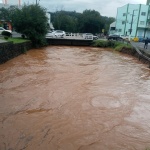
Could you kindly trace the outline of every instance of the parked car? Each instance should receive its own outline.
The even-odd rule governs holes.
[[[118,41],[119,40],[120,41],[124,39],[118,35],[110,35],[106,38],[109,40],[114,40]]]
[[[54,36],[52,31],[48,31],[47,35],[46,33],[46,38],[53,38],[53,36]]]
[[[65,31],[60,30],[56,30],[52,32],[53,36],[54,37],[59,38],[63,38],[65,35]]]
[[[7,30],[2,27],[0,27],[0,34],[4,31],[6,31],[12,33],[12,31],[11,30]]]
[[[120,36],[121,38],[125,40],[129,40],[129,36],[121,35]]]
[[[84,33],[83,36],[84,39],[92,39],[93,41],[93,34],[91,33]]]
[[[93,40],[97,40],[99,37],[94,35],[93,36]]]

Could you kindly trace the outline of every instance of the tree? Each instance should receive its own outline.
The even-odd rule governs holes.
[[[58,29],[65,30],[67,32],[77,32],[78,30],[77,31],[77,26],[78,20],[76,16],[77,13],[76,12],[58,11],[56,13],[52,13],[52,21],[55,28]]]
[[[38,5],[25,5],[21,8],[23,9],[16,8],[13,12],[12,20],[13,26],[17,32],[18,32],[24,35],[29,38],[32,42],[34,46],[38,46],[43,44],[43,40],[45,39],[45,34],[46,34],[48,29],[47,24],[48,18],[46,16],[46,10],[40,6]]]
[[[100,13],[94,10],[85,10],[82,15],[80,15],[79,21],[80,31],[83,32],[98,33],[99,33],[103,25],[101,19],[102,21]]]
[[[109,17],[103,16],[103,17],[102,21],[104,25],[103,28],[105,32],[105,34],[108,34],[109,28],[111,23],[115,21],[115,18],[111,17]]]
[[[3,7],[1,8],[0,9],[0,20],[10,20],[9,10]]]

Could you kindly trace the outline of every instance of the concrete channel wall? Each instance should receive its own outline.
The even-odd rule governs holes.
[[[3,43],[0,43],[0,64],[4,63],[9,60],[19,55],[24,53],[32,48],[32,46],[31,42],[27,42],[23,43],[14,44],[11,42],[7,42]]]
[[[17,44],[13,44],[12,42],[3,42],[5,43],[0,43],[0,64],[4,63],[9,60],[19,55],[24,53],[32,48],[32,43],[30,42],[21,43]],[[68,45],[77,46],[90,46],[93,40],[87,40],[81,39],[83,40],[75,39],[47,39],[48,45],[66,45],[70,46]]]
[[[51,45],[60,45],[75,46],[90,46],[91,45],[93,40],[78,39],[58,39],[54,38],[56,39],[48,38],[50,39],[46,39],[48,44]]]
[[[145,53],[138,48],[134,45],[131,43],[131,44],[133,48],[131,51],[131,49],[127,49],[126,47],[126,49],[122,49],[121,52],[126,53],[135,57],[139,59],[139,61],[144,62],[142,63],[148,64],[149,69],[150,67],[150,57]]]

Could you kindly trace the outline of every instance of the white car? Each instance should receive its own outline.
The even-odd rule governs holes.
[[[0,34],[4,31],[6,31],[12,33],[12,31],[11,30],[7,30],[2,27],[0,27]]]
[[[53,38],[53,36],[54,36],[52,31],[48,31],[47,35],[46,33],[46,38]]]
[[[46,33],[46,38],[63,38],[66,34],[64,31],[60,30],[56,30],[54,31],[48,31],[47,35]]]
[[[54,37],[58,38],[62,38],[66,35],[64,31],[60,30],[56,30],[52,32]]]

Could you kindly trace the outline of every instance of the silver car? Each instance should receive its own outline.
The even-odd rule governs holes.
[[[47,35],[46,33],[46,38],[53,38],[54,36],[54,35],[52,31],[48,31]]]
[[[61,30],[56,30],[52,32],[54,37],[59,38],[64,38],[65,34],[65,32]]]
[[[67,34],[63,31],[61,30],[57,30],[53,31],[48,31],[47,35],[46,33],[46,38],[65,38],[63,37]]]

